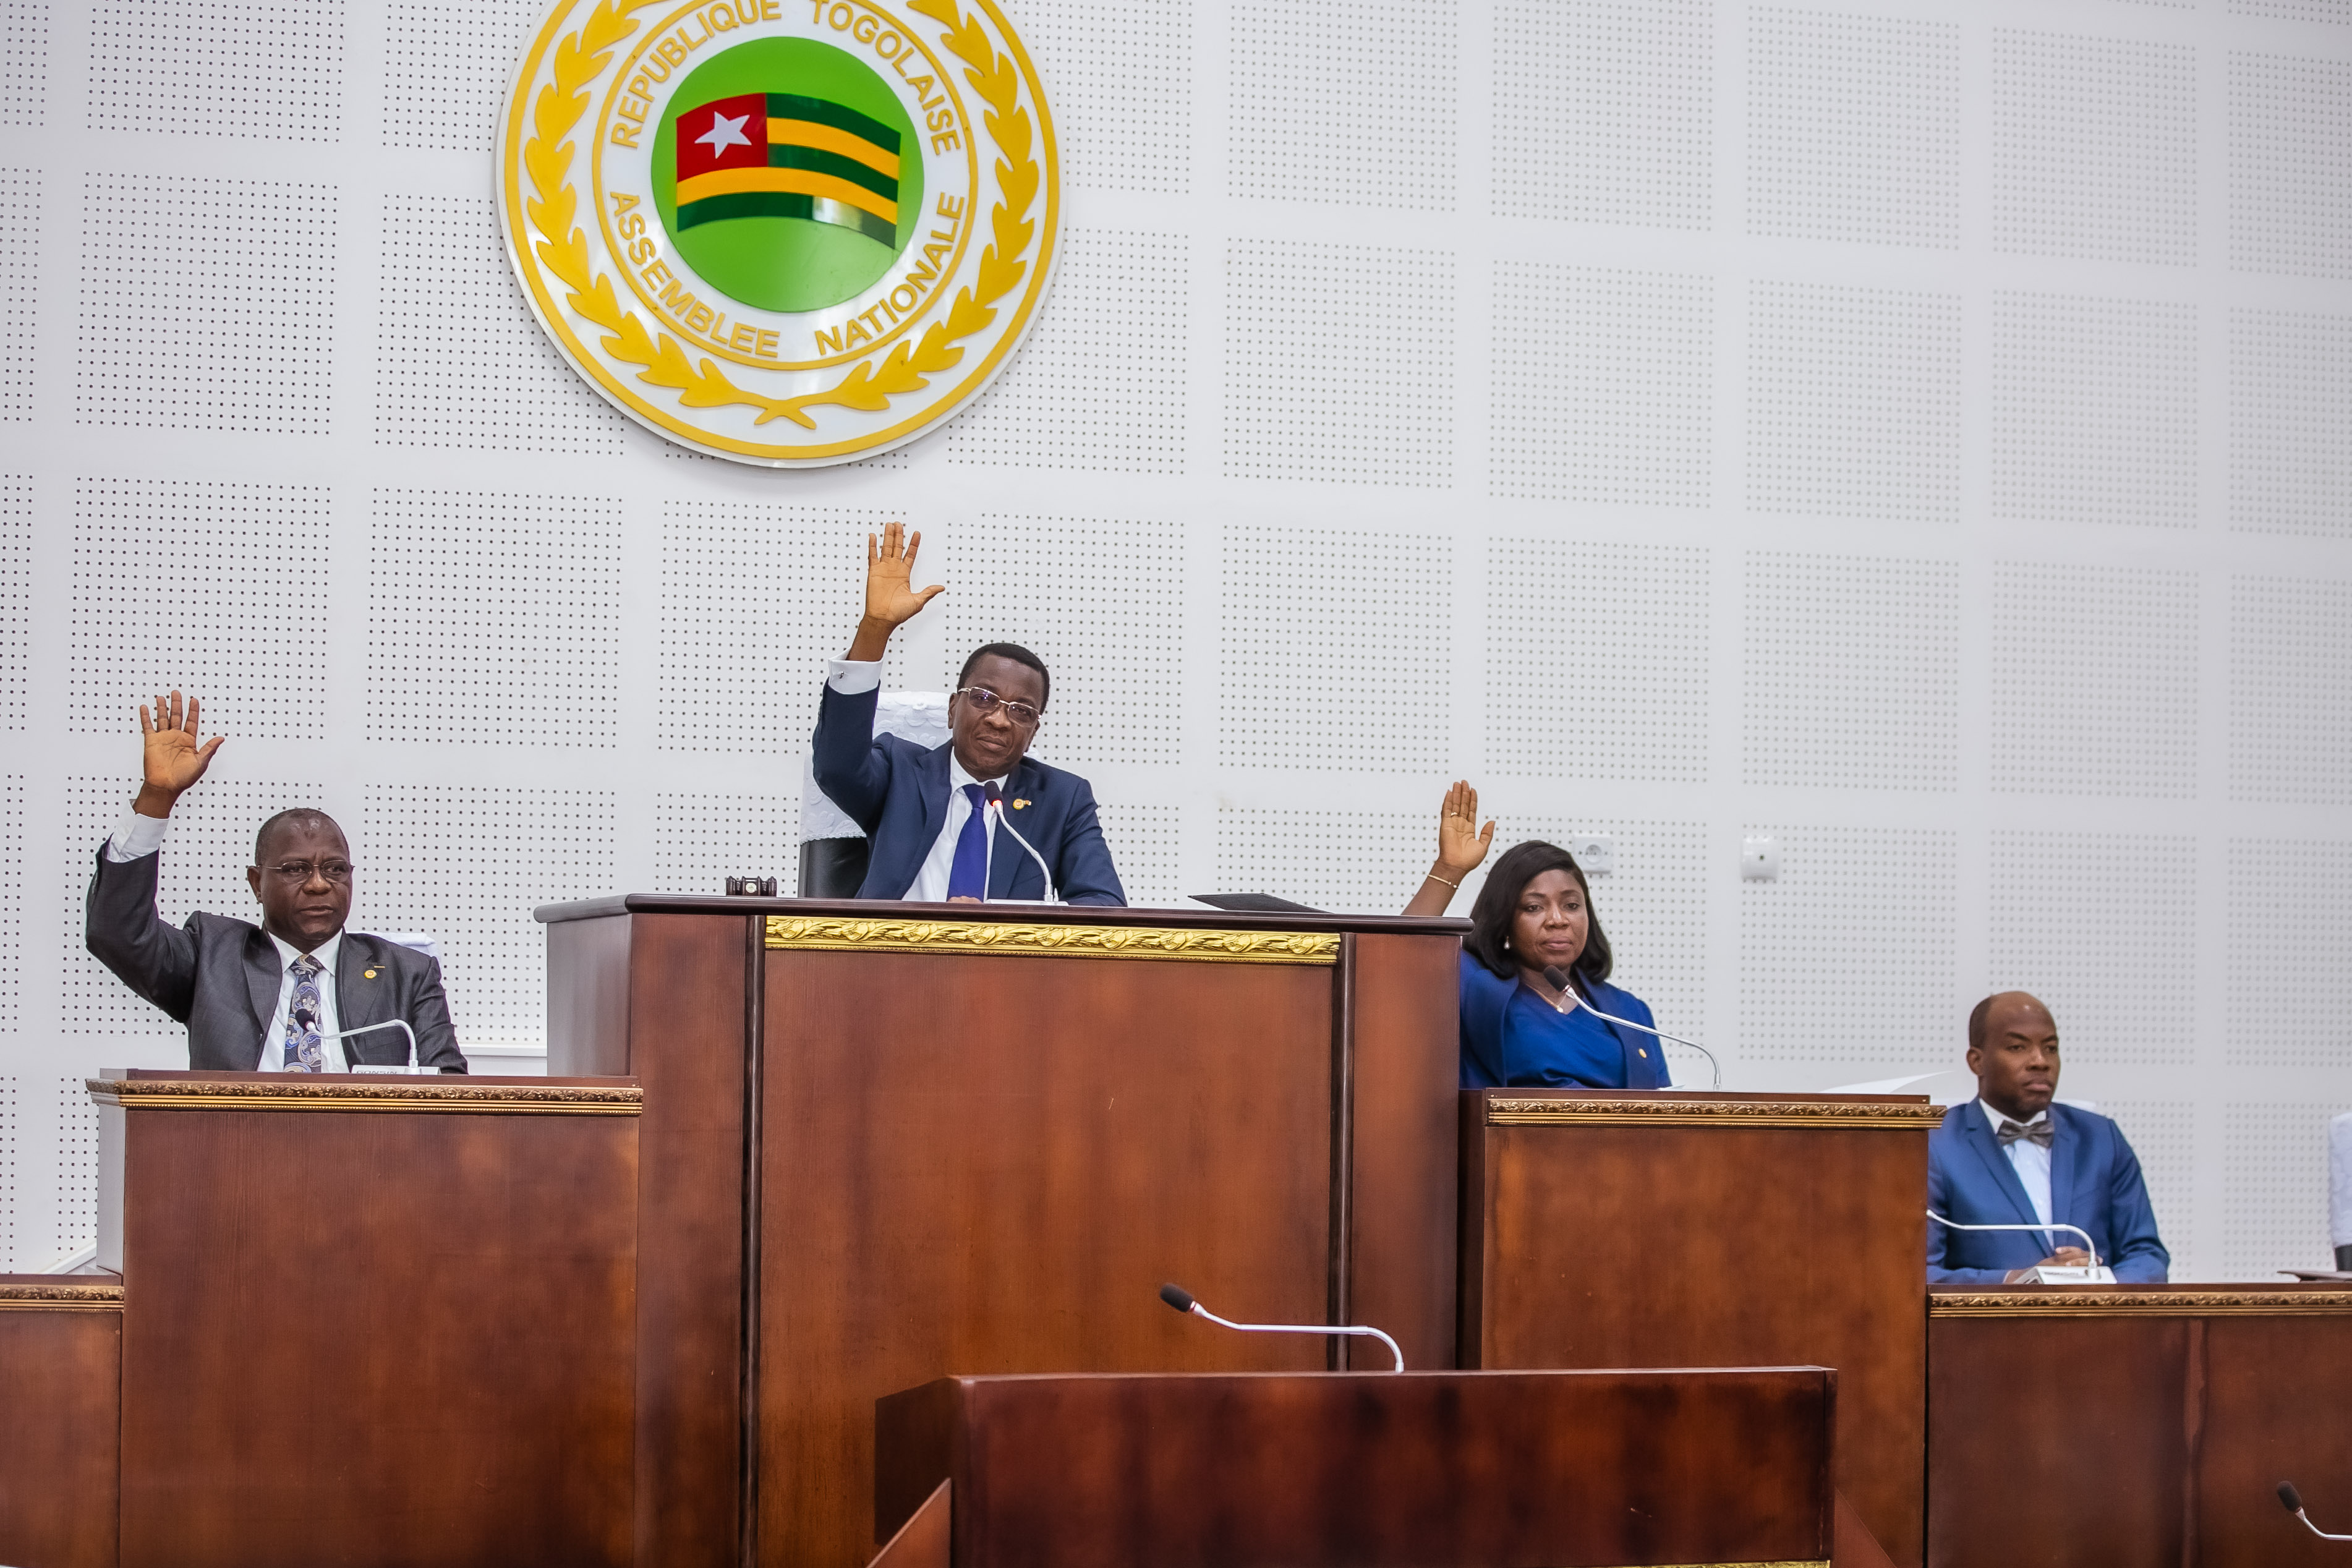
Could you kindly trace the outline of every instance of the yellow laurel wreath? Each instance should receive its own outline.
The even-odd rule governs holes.
[[[598,0],[586,23],[555,46],[551,84],[541,89],[533,105],[532,133],[522,153],[531,188],[527,215],[543,237],[534,250],[547,268],[570,289],[567,302],[577,314],[607,331],[601,344],[616,360],[640,367],[638,380],[678,394],[688,408],[745,405],[759,409],[755,425],[782,416],[807,429],[816,426],[805,409],[830,404],[872,413],[887,408],[891,397],[927,386],[929,375],[956,365],[964,355],[959,342],[986,328],[995,319],[994,302],[1019,284],[1028,267],[1023,258],[1035,235],[1027,215],[1040,183],[1029,113],[1018,102],[1019,76],[1012,59],[997,54],[983,30],[951,0],[908,0],[909,8],[946,25],[948,49],[967,63],[966,78],[990,108],[982,118],[1003,155],[994,171],[1002,198],[991,212],[992,243],[983,250],[974,288],[961,289],[944,321],[929,324],[918,343],[898,345],[879,363],[864,360],[832,388],[787,399],[770,399],[736,384],[707,356],[696,366],[668,333],[650,333],[617,300],[610,280],[593,267],[584,232],[576,226],[578,197],[570,178],[573,130],[590,104],[586,86],[604,71],[613,48],[638,28],[632,14],[659,0]]]

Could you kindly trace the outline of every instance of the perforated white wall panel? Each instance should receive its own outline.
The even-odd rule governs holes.
[[[2202,1108],[2198,1100],[2104,1100],[2096,1102],[2096,1111],[2115,1119],[2138,1160],[2159,1234],[2171,1257],[2171,1277],[2182,1279],[2210,1279],[2212,1270],[2200,1247],[2196,1193],[2198,1127]]]
[[[1817,1089],[1958,1065],[1967,1009],[1991,984],[2045,990],[2070,1044],[2066,1093],[2116,1107],[2142,1147],[2183,1268],[2215,1274],[2317,1260],[2326,1195],[2314,1119],[2352,1098],[2352,9],[2342,1],[1281,0],[1002,0],[1045,79],[1065,178],[1055,291],[992,390],[941,432],[866,464],[776,473],[679,453],[620,416],[561,364],[509,276],[489,199],[491,123],[540,5],[530,0],[173,0],[142,10],[0,0],[0,773],[12,855],[1,897],[0,1075],[17,1082],[13,1251],[45,1258],[89,1226],[79,1081],[98,1067],[180,1060],[176,1029],[87,957],[79,928],[91,857],[134,786],[132,704],[180,685],[230,742],[181,806],[164,867],[163,912],[244,911],[252,827],[297,800],[331,810],[352,835],[362,924],[437,936],[463,1039],[486,1065],[532,1067],[545,1033],[540,902],[624,889],[713,890],[731,872],[793,877],[798,798],[820,676],[853,635],[865,536],[898,519],[925,533],[919,577],[949,592],[893,642],[886,684],[938,691],[983,637],[1038,648],[1056,678],[1039,755],[1087,775],[1134,898],[1258,889],[1338,910],[1396,910],[1428,867],[1443,784],[1470,777],[1499,836],[1610,834],[1618,864],[1593,887],[1626,985],[1717,1051],[1734,1089]],[[1748,835],[1777,839],[1778,880],[1738,879]]]

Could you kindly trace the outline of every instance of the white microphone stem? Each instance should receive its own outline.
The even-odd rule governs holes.
[[[2314,1534],[2324,1540],[2342,1542],[2352,1541],[2352,1534],[2340,1534],[2323,1531],[2310,1521],[2303,1509],[2299,1508],[2294,1510],[2294,1517],[2302,1521]]]
[[[1392,1372],[1402,1373],[1404,1369],[1401,1350],[1394,1340],[1379,1329],[1366,1326],[1252,1324],[1224,1320],[1195,1302],[1188,1310],[1220,1326],[1238,1331],[1328,1335],[1368,1336],[1379,1339],[1390,1351],[1393,1362]]]
[[[1696,1049],[1708,1060],[1713,1070],[1713,1090],[1720,1091],[1720,1067],[1708,1049],[1696,1042],[1670,1035],[1653,1027],[1602,1013],[1578,996],[1572,986],[1562,991],[1563,1005],[1556,1009],[1564,1013],[1580,1007],[1598,1018]]]
[[[342,1040],[355,1036],[389,1028],[400,1028],[407,1037],[409,1045],[409,1067],[413,1068],[419,1065],[417,1042],[413,1027],[404,1020],[394,1019],[384,1022],[341,1031],[321,1037],[326,1040]],[[298,1013],[298,1020],[306,1018],[314,1026],[317,1018],[305,1010]]]
[[[1047,902],[1058,901],[1053,877],[1043,857],[1010,823],[1001,801],[992,801],[988,804],[998,825],[1013,837],[1036,862],[1044,877]]]
[[[1928,1218],[1951,1229],[1985,1232],[2021,1231],[2047,1235],[2058,1231],[2067,1231],[2081,1237],[2090,1258],[2090,1268],[2101,1267],[2094,1241],[2088,1233],[2078,1226],[2058,1222],[2046,1225],[2012,1223],[1994,1224],[1965,1224],[1951,1221],[1930,1209],[1926,1212]]]

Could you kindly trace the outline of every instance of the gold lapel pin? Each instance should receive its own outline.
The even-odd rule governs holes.
[[[363,977],[367,979],[373,979],[377,977],[377,971],[372,967],[363,972]]]
[[[1026,799],[1015,799],[1013,804],[1015,809],[1025,809],[1031,803]]]

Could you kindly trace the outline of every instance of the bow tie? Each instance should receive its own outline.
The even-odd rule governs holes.
[[[2053,1123],[2045,1120],[2028,1125],[2021,1125],[2012,1121],[2004,1121],[1997,1132],[1998,1142],[2004,1150],[2021,1140],[2032,1142],[2045,1150],[2052,1148],[2053,1134]]]

